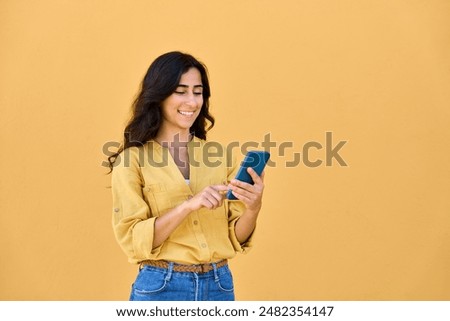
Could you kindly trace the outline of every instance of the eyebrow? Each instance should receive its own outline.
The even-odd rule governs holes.
[[[184,84],[179,84],[177,87],[189,88],[189,86]],[[194,85],[194,88],[200,88],[198,87],[203,88],[203,85]]]

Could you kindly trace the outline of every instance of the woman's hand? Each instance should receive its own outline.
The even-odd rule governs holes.
[[[257,174],[250,166],[247,170],[250,175],[253,179],[254,185],[249,184],[235,179],[231,180],[231,181],[228,187],[231,189],[236,198],[242,201],[246,206],[247,210],[258,212],[261,208],[262,202],[262,198],[264,187],[264,171],[259,177]]]
[[[203,207],[210,209],[215,209],[222,206],[226,191],[228,190],[228,186],[224,185],[212,185],[206,187],[200,192],[186,202],[186,204],[192,212]]]
[[[203,207],[210,209],[214,209],[221,206],[223,202],[225,192],[228,190],[228,186],[224,185],[212,185],[206,187],[200,192],[188,200],[176,207],[175,207],[163,215],[156,218],[154,226],[154,235],[152,247],[153,248],[160,246],[191,212],[199,209]]]

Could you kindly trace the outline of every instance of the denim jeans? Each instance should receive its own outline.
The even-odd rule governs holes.
[[[150,266],[143,266],[138,275],[132,287],[130,301],[234,301],[234,291],[232,275],[227,265],[218,268],[213,264],[214,269],[205,273],[183,272],[173,271],[173,263],[170,263],[168,269]]]

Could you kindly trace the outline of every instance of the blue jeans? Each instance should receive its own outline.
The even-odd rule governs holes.
[[[167,269],[147,265],[142,267],[133,285],[130,297],[130,301],[235,301],[232,275],[227,265],[218,268],[213,264],[214,269],[205,273],[181,272],[173,271],[173,263],[171,263]]]

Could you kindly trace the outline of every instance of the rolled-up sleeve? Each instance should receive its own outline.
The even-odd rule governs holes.
[[[139,165],[138,152],[137,147],[131,147],[122,152],[116,160],[111,179],[111,184],[113,203],[113,218],[112,220],[114,233],[117,241],[122,249],[128,257],[131,263],[137,263],[143,260],[156,258],[160,248],[152,249],[154,230],[155,217],[152,217],[150,208],[144,199],[142,189],[144,184]]]
[[[244,203],[242,201],[235,200],[231,201],[228,201],[228,217],[229,237],[232,244],[236,252],[246,254],[253,246],[253,240],[255,230],[243,244],[239,242],[236,235],[235,228],[236,223],[240,217],[245,211],[246,208]],[[239,168],[239,164],[237,162],[235,157],[233,155],[232,160],[232,166],[228,168],[228,176],[227,178],[229,182],[235,177]]]

